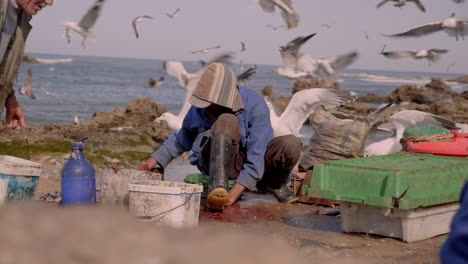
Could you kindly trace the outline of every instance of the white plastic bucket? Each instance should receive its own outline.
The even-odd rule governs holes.
[[[7,189],[6,200],[21,200],[32,199],[35,193],[39,178],[42,172],[41,165],[42,164],[11,156],[4,155],[0,155],[0,179],[7,180]],[[3,194],[0,189],[0,200]]]
[[[148,180],[141,182],[128,184],[129,194],[129,207],[131,212],[138,217],[157,223],[169,225],[173,227],[193,227],[198,225],[201,194],[203,190],[203,186],[199,184],[189,184],[185,183]]]

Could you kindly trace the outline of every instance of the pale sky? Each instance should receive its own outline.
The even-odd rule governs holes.
[[[443,32],[417,38],[392,39],[380,35],[399,33],[416,26],[445,19],[454,11],[459,18],[468,18],[468,3],[458,5],[449,0],[420,0],[426,6],[426,13],[421,12],[413,3],[409,2],[401,9],[396,7],[390,2],[376,10],[376,6],[381,0],[293,0],[294,7],[300,15],[300,24],[297,29],[272,31],[266,24],[279,25],[284,23],[279,11],[272,14],[263,12],[254,0],[107,0],[101,16],[92,30],[96,36],[96,41],[89,41],[86,49],[81,48],[81,37],[74,32],[71,45],[62,36],[64,31],[59,25],[66,21],[79,21],[95,0],[55,0],[54,5],[43,10],[32,19],[33,29],[28,40],[26,50],[30,52],[59,54],[137,58],[190,60],[209,59],[222,51],[234,51],[237,59],[249,64],[282,64],[278,49],[297,36],[304,36],[315,32],[319,33],[304,45],[301,50],[315,58],[324,57],[332,57],[357,49],[361,58],[350,68],[365,69],[428,72],[446,72],[450,65],[449,72],[467,74],[468,64],[468,38],[464,41],[457,41]],[[443,56],[437,64],[428,65],[427,60],[389,60],[378,53],[386,43],[387,51],[398,50],[416,50],[432,48],[448,49],[449,53]],[[140,39],[135,38],[131,24],[133,18],[142,15],[151,15],[155,20],[145,20],[140,25]],[[193,55],[190,51],[218,45],[223,45],[219,51]],[[171,13],[177,8],[182,8],[175,20],[168,18],[164,13]],[[241,40],[246,44],[247,51],[239,54]],[[331,28],[326,28],[321,24],[329,24]],[[365,37],[365,31],[369,36],[369,41]]]

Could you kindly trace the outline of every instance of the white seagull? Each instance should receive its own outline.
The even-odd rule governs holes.
[[[317,34],[316,33],[303,37],[298,37],[289,42],[286,46],[281,46],[280,51],[281,56],[283,61],[283,66],[274,70],[280,75],[292,79],[302,77],[308,75],[309,73],[305,71],[299,71],[299,69],[303,69],[301,66],[300,61],[303,56],[303,54],[299,52],[301,46],[311,38]]]
[[[75,115],[74,118],[74,124],[77,125],[81,122],[80,121],[77,115]]]
[[[281,28],[286,28],[286,26],[284,25],[275,26],[271,25],[266,25],[266,27],[270,27],[271,28],[275,31]]]
[[[292,1],[290,0],[258,0],[257,3],[259,4],[263,11],[270,13],[274,13],[275,9],[275,6],[281,9],[281,14],[289,29],[294,27],[298,27],[299,23],[299,15],[294,9],[292,5]]]
[[[34,88],[32,88],[32,74],[31,69],[28,69],[27,73],[24,80],[22,87],[18,90],[21,95],[25,95],[32,99],[36,99],[35,95],[34,94],[34,90],[37,90]]]
[[[180,10],[180,8],[178,8],[171,14],[169,13],[165,13],[168,17],[172,19],[175,18]]]
[[[395,59],[426,59],[431,62],[435,63],[436,62],[440,59],[441,54],[445,54],[449,51],[445,49],[425,49],[417,51],[399,50],[401,51],[384,51],[385,47],[385,45],[381,52],[382,55],[388,58]]]
[[[402,148],[400,141],[403,136],[405,129],[418,124],[427,124],[440,126],[450,130],[458,129],[454,122],[439,116],[424,112],[415,110],[405,110],[403,109],[392,115],[387,122],[380,125],[375,129],[371,130],[365,144],[364,156],[370,156],[385,155],[400,152]]]
[[[457,42],[460,36],[463,40],[468,34],[468,28],[464,26],[468,21],[468,19],[455,18],[455,12],[449,17],[442,21],[434,22],[419,26],[398,34],[388,35],[386,36],[393,37],[417,37],[434,33],[440,31],[445,30],[449,36],[455,36]]]
[[[163,63],[163,67],[166,72],[170,75],[177,78],[178,80],[179,85],[185,88],[187,85],[188,81],[195,77],[197,75],[195,74],[186,72],[184,65],[179,61],[166,61],[164,62]]]
[[[99,16],[103,6],[106,0],[97,0],[94,4],[87,12],[78,23],[70,21],[65,22],[62,26],[65,27],[65,35],[67,38],[67,40],[69,43],[71,38],[70,33],[70,29],[78,33],[83,37],[82,46],[84,48],[86,48],[86,40],[89,38],[94,38],[93,34],[90,30],[95,24]]]
[[[327,109],[338,107],[351,101],[356,99],[357,95],[352,92],[337,89],[319,88],[310,88],[312,89],[307,89],[297,92],[293,95],[284,112],[280,115],[278,115],[271,98],[266,96],[264,98],[270,110],[270,119],[274,132],[274,137],[290,134],[301,137],[300,130],[306,120],[314,111],[317,106],[322,105]]]
[[[353,63],[358,57],[358,53],[354,51],[343,55],[340,55],[335,58],[331,60],[322,58],[318,59],[317,62],[318,67],[317,71],[323,71],[328,79],[332,79],[331,80],[335,78],[335,72],[339,70],[343,69]]]
[[[203,53],[205,54],[209,52],[208,51],[213,49],[217,49],[221,48],[221,45],[217,45],[217,46],[206,48],[198,50],[192,51],[192,54]]]
[[[138,24],[145,19],[154,19],[150,16],[145,15],[143,16],[139,16],[133,19],[132,22],[132,27],[133,27],[136,38],[139,38],[138,28]]]
[[[423,12],[425,12],[426,11],[423,4],[418,0],[382,0],[377,6],[378,9],[380,7],[386,3],[391,1],[395,2],[394,6],[399,7],[401,7],[400,8],[406,4],[406,2],[412,2]]]

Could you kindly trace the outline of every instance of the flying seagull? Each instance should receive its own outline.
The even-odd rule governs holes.
[[[180,10],[180,8],[177,8],[172,14],[168,13],[165,14],[170,18],[175,18]]]
[[[316,70],[320,71],[320,70],[324,72],[328,78],[334,78],[335,71],[340,70],[348,66],[354,62],[358,57],[358,53],[354,51],[346,54],[340,55],[335,58],[332,60],[321,58],[317,60],[318,69]]]
[[[468,28],[464,26],[468,21],[468,19],[455,18],[455,12],[449,17],[442,21],[434,22],[419,26],[398,34],[388,35],[390,37],[417,37],[434,33],[440,31],[445,30],[449,36],[455,36],[457,42],[460,36],[463,40],[468,34]]]
[[[375,129],[370,132],[365,144],[364,156],[371,156],[392,154],[401,151],[402,147],[400,143],[400,140],[403,136],[404,131],[408,128],[420,124],[426,124],[440,126],[450,130],[457,129],[456,123],[452,121],[439,116],[424,112],[415,110],[407,110],[403,109],[392,115],[387,122],[380,125]]]
[[[388,58],[395,59],[405,59],[403,58],[412,59],[426,59],[431,62],[435,63],[436,62],[440,59],[441,54],[445,54],[449,51],[445,49],[425,49],[417,51],[399,50],[401,51],[384,51],[385,47],[385,45],[381,52],[382,55]]]
[[[286,28],[286,26],[284,25],[275,26],[271,25],[266,25],[266,27],[270,27],[271,28],[275,31],[281,28]]]
[[[86,40],[89,38],[94,38],[94,34],[90,30],[95,24],[101,12],[103,6],[106,0],[97,0],[94,4],[87,12],[78,23],[70,21],[65,22],[62,26],[65,27],[65,36],[67,37],[67,41],[70,42],[71,37],[70,36],[70,29],[78,33],[83,37],[82,46],[84,48],[86,48]]]
[[[303,71],[299,71],[300,67],[299,66],[299,62],[303,54],[299,52],[301,46],[311,38],[317,34],[316,33],[303,37],[298,37],[289,42],[286,46],[280,46],[280,52],[283,62],[283,66],[274,70],[280,75],[292,79],[302,77],[310,73]]]
[[[32,74],[31,69],[28,69],[27,73],[24,80],[23,86],[19,89],[19,93],[22,95],[25,95],[32,99],[36,99],[34,92],[35,88],[32,88]]]
[[[246,86],[247,82],[246,81],[256,73],[257,66],[255,65],[249,68],[248,69],[237,76],[237,84],[239,85]]]
[[[401,7],[400,8],[406,4],[406,2],[412,2],[423,12],[425,12],[426,11],[424,5],[418,0],[382,0],[377,6],[377,8],[381,7],[383,5],[388,2],[392,1],[395,2],[394,6],[399,7]]]
[[[245,44],[245,43],[241,41],[240,44],[241,42],[241,48],[240,52],[246,51]]]
[[[272,13],[275,11],[275,7],[277,7],[281,10],[281,14],[283,18],[287,25],[288,29],[290,29],[294,27],[298,27],[299,23],[299,15],[294,9],[292,5],[292,0],[258,0],[258,3],[264,12]]]
[[[221,48],[221,45],[217,45],[217,46],[206,48],[198,50],[192,51],[192,54],[203,53],[205,54],[209,52],[208,51],[213,49],[217,49]]]
[[[150,16],[149,16],[143,15],[145,16],[139,16],[135,18],[132,20],[132,24],[135,34],[136,38],[139,38],[138,28],[138,24],[145,19],[154,19]]]
[[[283,136],[283,135],[292,134],[296,136],[301,136],[299,132],[305,121],[314,111],[317,106],[322,105],[327,109],[338,107],[356,99],[357,94],[347,91],[337,89],[319,88],[312,88],[299,91],[294,94],[283,113],[280,115],[277,114],[271,98],[266,95],[264,98],[270,111],[270,119],[274,132],[274,137]]]
[[[164,82],[164,77],[160,77],[159,79],[155,79],[151,78],[149,79],[147,85],[146,84],[145,88],[155,88],[161,86]]]

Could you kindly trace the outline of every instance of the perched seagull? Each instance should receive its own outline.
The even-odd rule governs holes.
[[[213,49],[217,49],[221,48],[221,45],[217,45],[217,46],[206,48],[198,50],[192,51],[192,54],[203,53],[205,54],[208,53],[209,50]]]
[[[94,4],[87,12],[78,23],[70,21],[65,22],[62,26],[65,27],[65,36],[68,35],[67,39],[70,43],[71,36],[69,36],[69,31],[70,29],[78,33],[83,37],[82,46],[84,48],[86,48],[86,40],[89,38],[94,38],[93,34],[90,30],[94,25],[99,16],[103,6],[106,0],[97,0]]]
[[[423,4],[418,0],[382,0],[377,6],[377,8],[381,7],[381,6],[390,1],[391,1],[395,2],[394,6],[399,7],[401,7],[400,8],[406,4],[406,2],[411,2],[415,3],[416,6],[423,12],[425,12],[426,11]]]
[[[321,70],[326,74],[327,78],[334,79],[334,77],[335,71],[340,70],[348,66],[354,62],[358,57],[358,53],[353,51],[349,53],[342,55],[337,56],[336,58],[332,60],[328,60],[323,58],[317,60],[318,67],[318,71]]]
[[[32,99],[36,99],[34,92],[35,88],[32,88],[32,74],[31,69],[28,69],[27,73],[24,80],[23,86],[19,89],[19,93],[22,95],[25,95]]]
[[[180,8],[177,8],[172,14],[168,13],[166,13],[167,16],[172,19],[175,18],[180,10]]]
[[[245,44],[245,43],[241,41],[240,44],[241,42],[241,48],[240,52],[246,51]]]
[[[296,136],[301,136],[299,131],[308,117],[312,114],[317,106],[322,105],[327,109],[338,107],[356,99],[357,94],[347,91],[337,89],[319,88],[312,88],[299,91],[294,94],[283,113],[278,115],[271,98],[266,96],[264,98],[270,110],[270,119],[274,132],[274,137],[283,136],[283,135],[292,134]]]
[[[450,36],[454,35],[457,41],[460,36],[463,40],[468,34],[468,28],[463,24],[468,23],[468,19],[455,18],[455,12],[449,17],[442,21],[434,22],[419,26],[398,34],[388,35],[386,36],[393,37],[417,37],[434,33],[438,31],[445,30],[448,35]]]
[[[298,37],[289,42],[286,46],[281,46],[280,51],[282,58],[283,62],[283,66],[274,70],[280,75],[292,79],[302,77],[310,73],[303,71],[299,71],[299,62],[303,54],[299,52],[300,47],[311,38],[317,34],[315,33],[304,37]]]
[[[439,116],[424,112],[415,110],[401,110],[392,115],[387,122],[380,125],[375,129],[371,130],[365,144],[364,156],[371,156],[384,155],[396,153],[401,151],[402,147],[400,143],[400,140],[403,136],[405,130],[410,127],[420,124],[429,124],[443,127],[450,130],[458,129],[454,122]]]
[[[146,84],[145,88],[155,88],[161,86],[164,82],[164,77],[160,77],[159,79],[155,79],[151,78],[149,79],[147,85]]]
[[[237,76],[237,84],[242,86],[246,86],[246,81],[256,73],[257,66],[255,65],[249,68],[248,69]]]
[[[426,59],[431,62],[435,63],[436,62],[440,59],[441,54],[445,54],[449,51],[448,50],[442,49],[425,49],[418,51],[406,51],[408,50],[394,51],[388,52],[383,50],[387,47],[385,45],[381,52],[382,55],[388,58],[395,59],[402,59],[406,58],[411,59]]]
[[[286,28],[286,26],[284,25],[275,26],[271,25],[266,25],[266,27],[270,27],[271,28],[275,31],[281,28]]]
[[[50,92],[49,93],[46,89],[42,88],[40,89],[48,96],[58,96],[58,93]]]
[[[288,29],[290,29],[294,27],[298,27],[299,23],[299,15],[294,9],[292,5],[292,1],[290,0],[258,0],[257,4],[258,3],[264,12],[273,13],[275,10],[275,6],[281,9],[281,14],[287,25]]]
[[[77,115],[75,115],[74,118],[74,124],[78,125],[80,122],[80,121]]]
[[[135,18],[132,20],[132,24],[135,34],[136,38],[139,38],[138,28],[138,24],[145,19],[154,19],[150,16],[149,16],[143,15],[145,16],[139,16]]]

